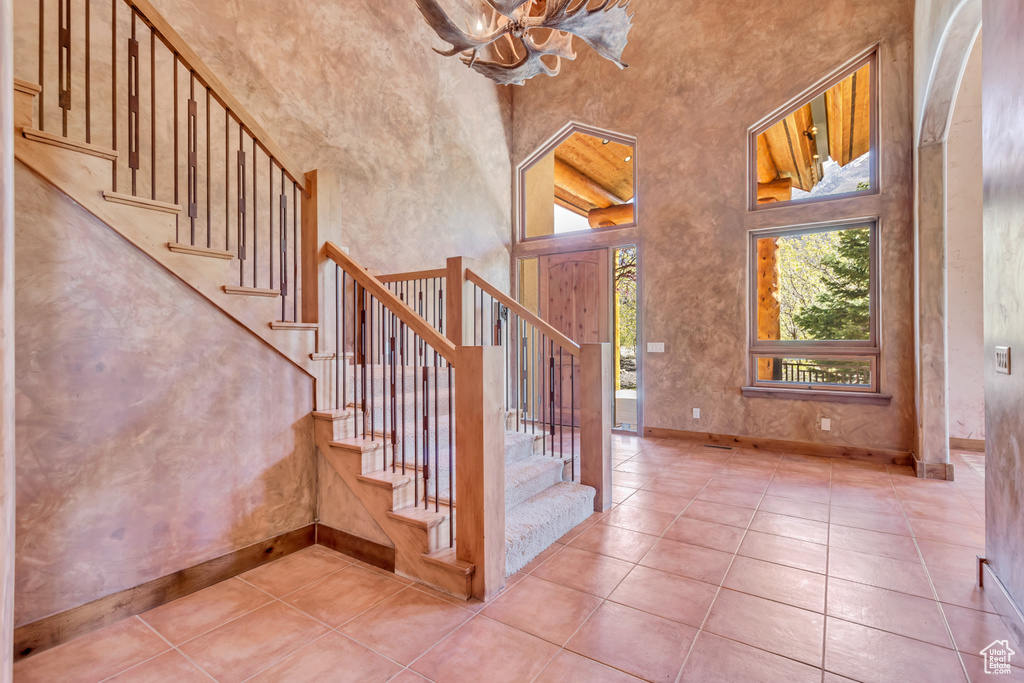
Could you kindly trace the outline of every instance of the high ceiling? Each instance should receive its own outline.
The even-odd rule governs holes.
[[[631,146],[577,132],[555,149],[555,200],[558,205],[582,216],[590,216],[591,212],[629,203],[634,197],[634,151]],[[600,214],[602,218],[596,227],[604,223],[619,224],[632,222],[632,210],[618,212],[618,218],[611,218],[608,212]]]

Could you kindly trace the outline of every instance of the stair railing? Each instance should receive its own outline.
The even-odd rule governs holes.
[[[328,313],[335,348],[334,410],[352,411],[354,434],[364,442],[381,443],[379,459],[373,470],[413,478],[413,505],[437,513],[454,507],[459,511],[450,529],[449,546],[456,549],[458,559],[475,564],[474,596],[490,596],[504,585],[504,444],[501,357],[497,349],[458,346],[442,334],[405,299],[411,290],[393,291],[392,283],[382,282],[331,242],[325,243],[324,256],[335,265],[333,313]]]
[[[447,292],[448,337],[458,346],[477,346],[497,349],[501,355],[503,398],[508,430],[542,436],[542,454],[567,459],[570,479],[596,488],[595,509],[602,512],[611,506],[612,356],[610,344],[578,344],[540,317],[472,270],[468,259],[457,257],[447,260]]]
[[[442,334],[445,334],[445,301],[446,269],[436,269],[384,275],[378,276],[378,280],[385,284],[391,291],[408,304],[423,318]]]
[[[112,160],[110,200],[176,212],[176,237],[171,249],[237,261],[237,281],[224,287],[229,294],[281,297],[281,322],[301,321],[301,229],[304,203],[309,197],[305,175],[147,0],[39,0],[37,22],[39,96],[35,130],[24,130],[25,137],[67,139],[81,149]]]

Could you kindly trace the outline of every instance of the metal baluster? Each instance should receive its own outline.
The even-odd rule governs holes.
[[[564,401],[563,361],[563,355],[561,346],[559,346],[558,353],[558,426],[559,436],[558,440],[559,446],[559,451],[564,454],[564,432],[565,428]]]
[[[259,212],[257,207],[258,197],[258,169],[257,142],[254,135],[252,141],[252,182],[253,186],[252,201],[253,229],[253,259],[252,263],[253,271],[253,288],[259,287],[258,278],[258,220]]]
[[[453,412],[453,376],[452,367],[449,362],[447,366],[448,384],[448,450],[449,484],[449,514],[454,507],[454,482],[455,478],[454,467],[454,452],[453,443],[454,435]],[[454,520],[450,513],[449,518],[449,533],[450,547],[454,547],[454,537],[455,529]]]
[[[428,447],[429,443],[429,385],[428,368],[424,362],[422,379],[423,385],[423,404],[422,427],[423,444],[424,466],[424,489],[425,509],[429,509],[429,486],[430,478],[429,455]]]
[[[438,458],[439,460],[439,424],[438,420],[439,406],[439,391],[438,387],[439,377],[439,356],[436,350],[434,350],[434,394],[435,398],[434,407],[434,445],[435,473],[438,471],[439,467]],[[435,512],[439,512],[439,478],[435,475]]]
[[[571,426],[570,430],[571,436],[571,481],[576,482],[575,467],[575,431],[576,427],[575,406],[575,379],[576,365],[574,356],[569,358],[572,364],[570,376],[571,410],[570,414],[571,418]]]
[[[342,325],[344,319],[343,308],[343,300],[341,296],[343,275],[340,267],[336,263],[335,282],[336,298],[335,319],[335,409],[341,410],[341,341],[343,332]]]
[[[156,127],[156,103],[155,48],[156,44],[155,39],[156,33],[151,28],[150,33],[151,40],[150,45],[151,86],[150,91],[151,99],[150,103],[151,109],[151,197],[154,201],[157,199],[157,168]]]
[[[173,54],[173,95],[174,103],[173,108],[174,112],[173,115],[174,127],[173,138],[174,152],[172,165],[174,174],[174,203],[178,205],[180,200],[179,189],[179,126],[178,64],[179,60],[177,54]],[[180,218],[177,212],[175,214],[175,241],[180,243]],[[87,7],[90,2],[87,0]]]
[[[238,206],[238,226],[239,286],[244,286],[244,262],[246,258],[247,245],[246,226],[246,154],[243,147],[244,139],[244,127],[239,120],[239,130],[236,171],[237,171],[236,190]]]
[[[212,248],[212,204],[211,189],[212,185],[211,136],[211,93],[209,88],[206,88],[206,202],[207,224],[207,248]]]
[[[299,287],[298,268],[299,253],[298,224],[299,222],[298,209],[297,183],[293,180],[292,186],[293,190],[292,205],[293,213],[292,238],[293,288],[292,294],[293,314],[293,321],[298,323],[298,291]]]
[[[91,0],[86,0],[85,5],[85,114],[86,136],[86,143],[92,143],[91,130],[91,4]]]
[[[38,78],[41,89],[38,96],[39,108],[39,130],[45,131],[44,103],[45,87],[45,0],[39,0],[39,28],[38,45],[39,51],[38,58],[39,76]],[[113,29],[116,33],[116,14],[117,0],[112,0],[112,5],[114,12],[114,19],[112,22]],[[114,106],[116,110],[116,84],[114,88],[115,94],[114,96],[115,100]],[[111,41],[116,46],[116,37]],[[112,63],[116,64],[116,52],[115,57]],[[116,190],[116,180],[115,182],[115,192]]]
[[[58,0],[58,39],[59,43],[58,52],[58,104],[62,111],[62,122],[63,136],[68,137],[68,115],[71,105],[71,0]]]
[[[197,214],[198,190],[197,153],[197,103],[195,99],[195,74],[190,69],[190,94],[188,102],[188,177],[188,215],[190,219],[190,244],[195,245],[195,234]]]
[[[268,173],[268,203],[269,207],[268,216],[268,226],[269,224],[268,237],[269,271],[269,285],[270,289],[274,289],[274,265],[273,260],[274,256],[273,243],[274,231],[273,182],[274,159],[268,155],[269,164]]]
[[[286,307],[288,292],[287,263],[287,221],[288,215],[287,206],[288,200],[286,192],[285,177],[285,172],[282,165],[281,172],[281,194],[279,199],[279,203],[281,215],[280,222],[280,237],[279,241],[281,253],[280,270],[281,321],[286,321]],[[357,329],[353,320],[353,330]],[[354,303],[354,316],[355,314],[355,301]]]
[[[112,88],[112,107],[111,111],[112,125],[112,150],[117,152],[117,67],[117,9],[119,0],[111,0],[112,4],[111,38],[112,52],[111,70]],[[116,157],[112,162],[112,191],[117,192],[118,163]],[[43,130],[43,100],[42,95],[45,89],[40,94],[40,129]],[[43,65],[42,55],[43,45],[40,39],[40,85],[42,85]],[[43,0],[40,0],[40,34],[41,40],[43,31],[42,10]]]
[[[376,389],[375,376],[376,348],[374,344],[374,306],[375,300],[372,294],[369,299],[368,314],[368,329],[370,354],[369,363],[369,383],[370,387],[369,396],[370,441],[375,441],[375,428],[376,424],[375,411],[375,399]]]
[[[400,332],[399,337],[400,348],[399,348],[401,363],[401,391],[402,395],[401,412],[401,417],[402,437],[401,441],[402,473],[406,475],[406,410],[407,396],[406,392],[407,358],[406,354],[407,336],[406,326],[404,322],[400,322],[399,325]],[[404,303],[406,299],[405,286],[404,282],[400,289],[401,291],[400,298]]]
[[[137,13],[132,8],[131,21],[131,36],[129,40],[128,97],[128,106],[129,110],[128,119],[129,167],[131,169],[132,187],[132,195],[137,197],[137,173],[140,167],[139,160],[140,131],[139,60],[139,44],[136,38]]]

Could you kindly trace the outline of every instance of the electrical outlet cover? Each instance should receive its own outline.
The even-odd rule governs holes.
[[[828,418],[822,418],[820,428],[824,431],[831,431],[831,420]]]
[[[647,344],[647,353],[665,353],[665,343],[656,343],[652,342]]]

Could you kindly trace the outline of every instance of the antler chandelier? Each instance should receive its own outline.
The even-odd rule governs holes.
[[[479,21],[476,34],[462,31],[435,0],[417,0],[417,4],[426,21],[439,37],[453,47],[449,51],[436,50],[441,56],[461,55],[461,61],[501,85],[520,85],[529,79],[542,74],[554,76],[559,73],[562,58],[573,60],[577,57],[572,46],[572,37],[577,36],[602,56],[624,69],[628,67],[622,60],[633,15],[628,12],[629,0],[606,0],[594,8],[588,8],[589,0],[485,0],[493,12],[488,22]],[[494,59],[480,59],[481,52],[487,48]],[[538,42],[535,33],[547,34],[543,42]],[[542,59],[547,56],[554,57],[553,66]]]

